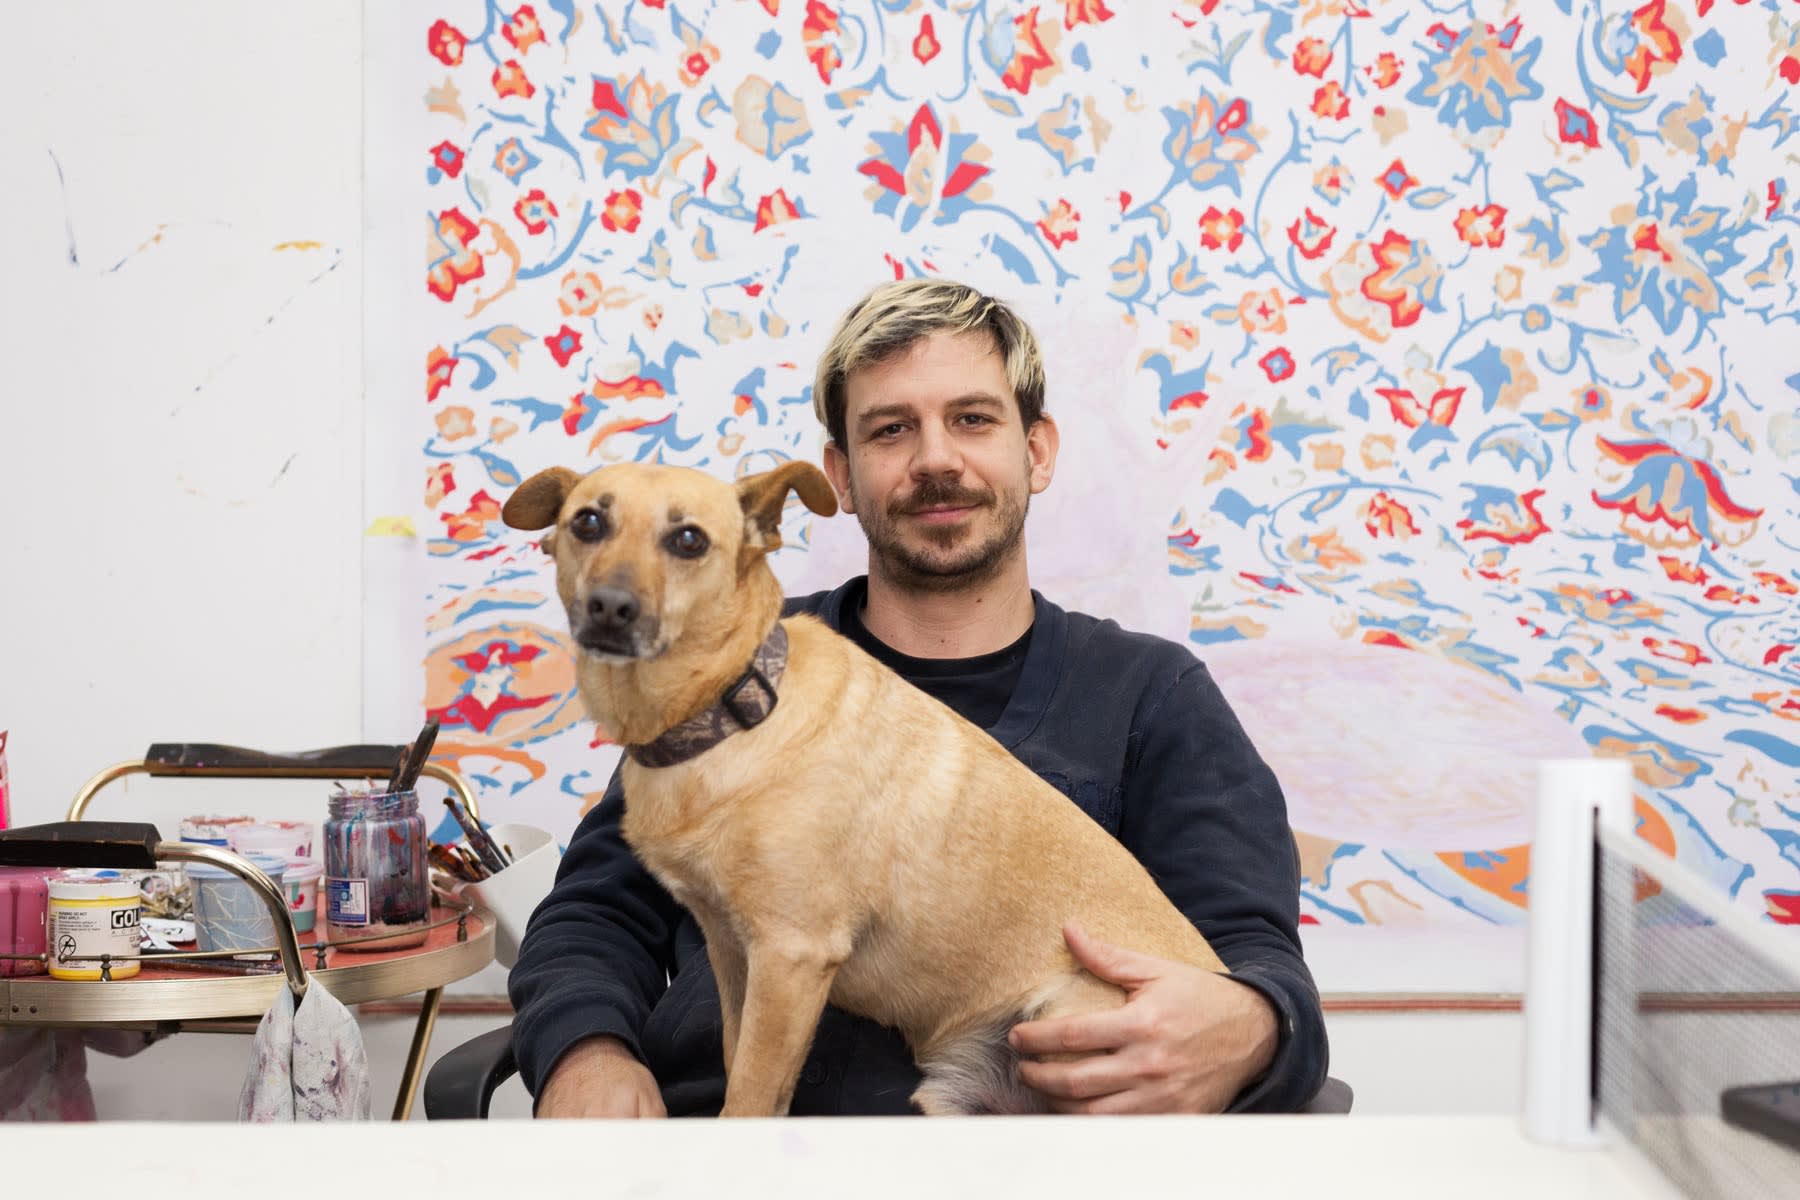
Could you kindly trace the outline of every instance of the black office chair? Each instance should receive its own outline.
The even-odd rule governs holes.
[[[424,1086],[424,1108],[427,1119],[486,1119],[493,1092],[517,1071],[509,1025],[480,1035],[447,1052],[429,1069]],[[1345,1115],[1351,1112],[1354,1096],[1351,1086],[1337,1078],[1327,1078],[1319,1093],[1299,1112],[1306,1115]]]

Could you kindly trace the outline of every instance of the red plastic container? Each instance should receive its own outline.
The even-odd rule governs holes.
[[[54,869],[21,867],[0,867],[0,955],[41,955],[45,953],[47,942],[47,902],[48,880],[57,873]],[[40,974],[48,969],[43,961],[0,958],[0,977]]]

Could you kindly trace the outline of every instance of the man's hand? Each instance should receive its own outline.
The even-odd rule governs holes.
[[[565,1054],[552,1071],[543,1088],[535,1115],[540,1118],[662,1118],[668,1116],[653,1075],[618,1038],[600,1035],[578,1043]]]
[[[1271,1004],[1253,988],[1213,971],[1136,952],[1091,938],[1073,922],[1063,932],[1076,961],[1094,975],[1125,988],[1128,1002],[1117,1010],[1021,1023],[1010,1032],[1009,1044],[1022,1055],[1075,1054],[1080,1058],[1050,1062],[1021,1061],[1021,1081],[1046,1095],[1055,1111],[1069,1113],[1205,1113],[1221,1111],[1247,1084],[1268,1068],[1277,1047],[1278,1022]]]

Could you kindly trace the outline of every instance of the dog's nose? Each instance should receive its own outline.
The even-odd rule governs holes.
[[[610,630],[622,630],[630,626],[640,615],[641,607],[637,597],[631,591],[614,587],[598,587],[590,593],[587,608],[588,619],[595,627]]]

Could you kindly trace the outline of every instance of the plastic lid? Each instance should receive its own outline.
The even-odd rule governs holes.
[[[278,856],[258,854],[241,856],[276,880],[283,879],[287,866],[287,859]],[[236,873],[210,863],[200,862],[187,862],[182,865],[189,876],[203,878],[220,878],[225,877],[240,878]]]

